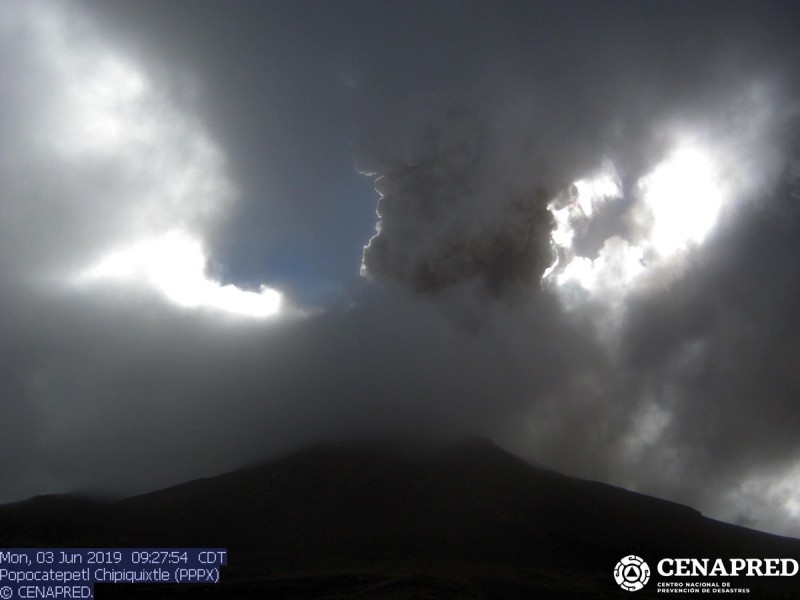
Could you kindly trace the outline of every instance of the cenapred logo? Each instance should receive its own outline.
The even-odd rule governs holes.
[[[614,576],[618,585],[629,592],[637,591],[643,588],[648,581],[650,576],[650,569],[646,562],[640,557],[634,555],[630,555],[621,559],[616,565],[614,572]]]

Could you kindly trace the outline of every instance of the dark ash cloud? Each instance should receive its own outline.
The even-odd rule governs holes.
[[[359,164],[381,163],[376,174],[376,190],[379,194],[377,233],[364,249],[362,272],[367,275],[391,278],[417,292],[435,293],[453,285],[476,282],[493,295],[505,294],[516,285],[537,281],[553,260],[550,244],[550,233],[553,226],[552,214],[547,210],[548,192],[531,181],[527,188],[519,188],[522,182],[508,181],[507,185],[499,185],[484,173],[492,167],[492,153],[497,141],[486,138],[490,132],[472,110],[454,108],[427,124],[415,147],[407,147],[404,158],[395,162],[359,155]]]

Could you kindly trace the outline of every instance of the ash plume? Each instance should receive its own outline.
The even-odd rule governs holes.
[[[361,274],[395,281],[417,293],[434,294],[461,284],[474,284],[494,296],[502,295],[517,287],[536,283],[553,260],[549,235],[555,223],[548,208],[549,194],[546,188],[531,181],[498,181],[495,171],[499,148],[485,123],[475,111],[459,108],[449,110],[440,123],[423,125],[422,140],[400,157],[373,161],[378,166],[369,174],[378,175],[374,186],[379,194],[377,231],[364,249]]]

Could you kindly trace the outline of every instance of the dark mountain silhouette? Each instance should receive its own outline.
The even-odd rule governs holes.
[[[565,476],[527,463],[486,441],[474,440],[449,446],[371,442],[318,446],[270,463],[121,500],[104,501],[72,496],[46,496],[0,507],[0,547],[228,547],[229,559],[220,586],[96,586],[97,598],[370,598],[658,598],[656,562],[663,557],[718,558],[800,558],[800,542],[711,520],[690,508],[599,483]],[[724,578],[706,578],[752,589],[749,598],[798,598],[800,577]],[[612,574],[617,560],[634,553],[650,563],[652,578],[643,590],[629,593],[618,588]]]

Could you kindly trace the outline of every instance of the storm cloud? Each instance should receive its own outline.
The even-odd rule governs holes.
[[[485,435],[538,463],[694,505],[714,516],[788,534],[800,535],[797,336],[800,121],[796,6],[776,2],[446,3],[177,3],[3,3],[0,64],[10,84],[0,90],[0,303],[0,383],[4,415],[0,425],[0,500],[79,488],[127,494],[222,471],[325,439],[403,435]]]

